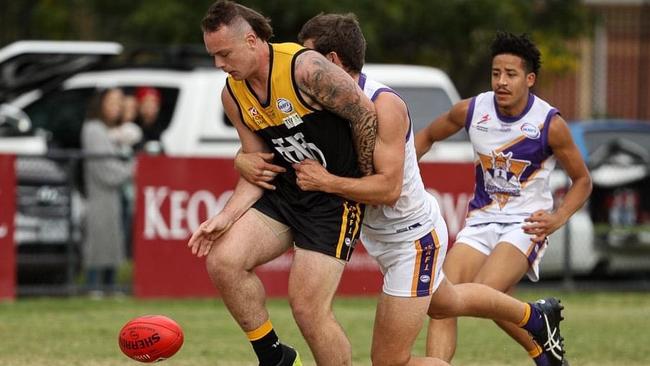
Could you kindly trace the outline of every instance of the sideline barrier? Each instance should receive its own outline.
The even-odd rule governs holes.
[[[208,217],[218,213],[228,200],[238,179],[238,173],[233,169],[233,159],[177,158],[141,155],[138,159],[138,167],[136,179],[136,207],[134,233],[134,295],[138,297],[205,297],[218,295],[208,278],[203,259],[192,256],[186,244],[193,231]],[[450,164],[426,163],[422,166],[425,185],[438,199],[453,238],[462,224],[467,204],[473,189],[473,164]],[[346,268],[337,294],[352,295],[375,295],[381,290],[382,280],[378,265],[366,252],[362,246],[358,246]],[[269,296],[286,296],[289,271],[292,255],[287,253],[257,270]]]
[[[16,189],[15,157],[11,155],[0,155],[0,300],[15,298],[16,292],[16,266],[14,236],[14,224]]]

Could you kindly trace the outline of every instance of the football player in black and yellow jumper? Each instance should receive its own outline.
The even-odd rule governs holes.
[[[201,224],[187,244],[198,257],[206,256],[208,273],[234,318],[246,333],[262,366],[300,364],[300,359],[292,348],[281,344],[271,324],[265,304],[264,287],[254,272],[255,268],[281,255],[295,244],[295,251],[289,277],[289,299],[294,317],[318,365],[351,365],[351,345],[334,317],[331,306],[345,263],[349,260],[361,226],[363,205],[328,193],[302,191],[298,186],[292,165],[306,159],[317,160],[331,172],[340,176],[357,177],[373,173],[372,161],[377,125],[376,113],[372,103],[349,75],[318,53],[295,44],[277,44],[269,42],[272,32],[269,20],[253,10],[233,2],[219,0],[211,6],[202,22],[205,46],[217,66],[230,75],[221,96],[226,113],[239,133],[243,152],[273,152],[274,164],[285,168],[274,180],[275,190],[266,190],[240,179],[231,198],[220,213]]]

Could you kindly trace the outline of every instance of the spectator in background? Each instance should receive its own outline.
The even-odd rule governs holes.
[[[143,135],[142,129],[135,123],[138,116],[139,108],[139,104],[135,95],[131,94],[125,94],[123,100],[122,117],[118,125],[109,129],[109,136],[112,142],[117,145],[120,153],[125,157],[132,157],[136,146],[142,141]],[[132,251],[132,244],[131,239],[135,194],[134,185],[132,180],[128,180],[121,186],[120,193],[122,213],[122,218],[127,256],[131,259]]]
[[[136,96],[131,94],[125,94],[123,99],[122,116],[118,125],[109,129],[109,136],[112,142],[115,143],[123,154],[129,156],[133,154],[134,146],[139,143],[143,138],[143,130],[135,123],[138,116],[139,106]]]
[[[135,92],[135,96],[139,107],[139,113],[136,122],[142,130],[143,136],[142,140],[136,148],[138,150],[143,149],[148,152],[154,153],[158,153],[162,151],[160,140],[161,135],[165,127],[160,123],[159,118],[162,100],[160,91],[152,87],[138,87]]]
[[[133,168],[132,163],[119,159],[119,150],[110,138],[110,129],[116,127],[121,121],[123,108],[124,94],[120,89],[110,88],[99,92],[91,99],[86,120],[82,128],[81,137],[81,144],[84,155],[84,175],[87,204],[85,222],[85,234],[83,250],[83,264],[86,271],[88,288],[95,293],[100,294],[115,287],[117,270],[124,260],[125,255],[124,232],[121,213],[121,186],[132,177]]]

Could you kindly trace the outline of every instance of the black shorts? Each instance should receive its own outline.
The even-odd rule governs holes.
[[[364,205],[353,201],[349,201],[337,196],[326,194],[328,198],[316,206],[297,208],[289,203],[274,191],[265,191],[263,195],[252,207],[268,216],[290,227],[292,231],[295,245],[299,248],[319,252],[345,261],[349,260],[358,239],[363,218]]]

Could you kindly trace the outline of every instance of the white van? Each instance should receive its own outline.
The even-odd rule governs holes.
[[[79,147],[79,135],[89,99],[99,88],[118,87],[128,90],[143,86],[158,88],[162,97],[161,122],[166,126],[161,138],[165,154],[172,156],[233,157],[240,146],[236,132],[225,115],[221,103],[220,95],[227,75],[211,66],[211,61],[206,54],[203,66],[182,65],[157,67],[132,66],[107,69],[93,66],[93,62],[101,63],[106,56],[121,54],[121,46],[113,43],[95,42],[19,42],[0,51],[0,75],[7,75],[21,69],[22,64],[42,63],[63,69],[65,76],[56,78],[50,77],[39,83],[26,84],[7,101],[8,92],[0,93],[0,102],[9,102],[10,109],[24,111],[20,118],[31,121],[31,133],[2,134],[2,122],[0,118],[0,152],[45,154],[45,143],[52,148],[74,149]],[[426,66],[367,64],[363,70],[368,76],[393,88],[407,103],[416,132],[428,125],[433,118],[446,111],[461,98],[449,77],[441,70]],[[593,225],[587,213],[580,211],[571,221],[571,266],[577,273],[587,273],[596,265],[598,258],[593,247]],[[438,143],[424,156],[423,161],[473,163],[473,152],[465,131],[461,131],[444,142]],[[552,243],[541,266],[543,272],[558,274],[564,269],[564,231],[560,230],[551,237]],[[19,137],[24,141],[33,140],[29,149],[11,151],[10,141]],[[566,176],[558,170],[551,181],[555,189],[563,188]],[[80,70],[73,70],[70,65],[84,65]]]
[[[118,87],[129,90],[142,86],[154,87],[161,92],[162,98],[161,122],[166,126],[161,138],[165,154],[172,156],[208,156],[233,157],[239,146],[239,141],[235,130],[225,116],[221,103],[220,94],[225,82],[226,74],[214,68],[195,68],[187,70],[167,68],[123,68],[109,70],[82,72],[64,81],[56,92],[45,93],[40,90],[33,90],[14,99],[10,104],[24,111],[30,117],[33,128],[47,130],[52,137],[50,144],[62,148],[78,148],[78,136],[88,100],[97,89],[109,87]],[[459,100],[458,93],[445,73],[435,68],[406,65],[379,65],[369,64],[363,69],[368,76],[392,87],[407,101],[416,131],[428,124],[432,117],[444,112]]]

